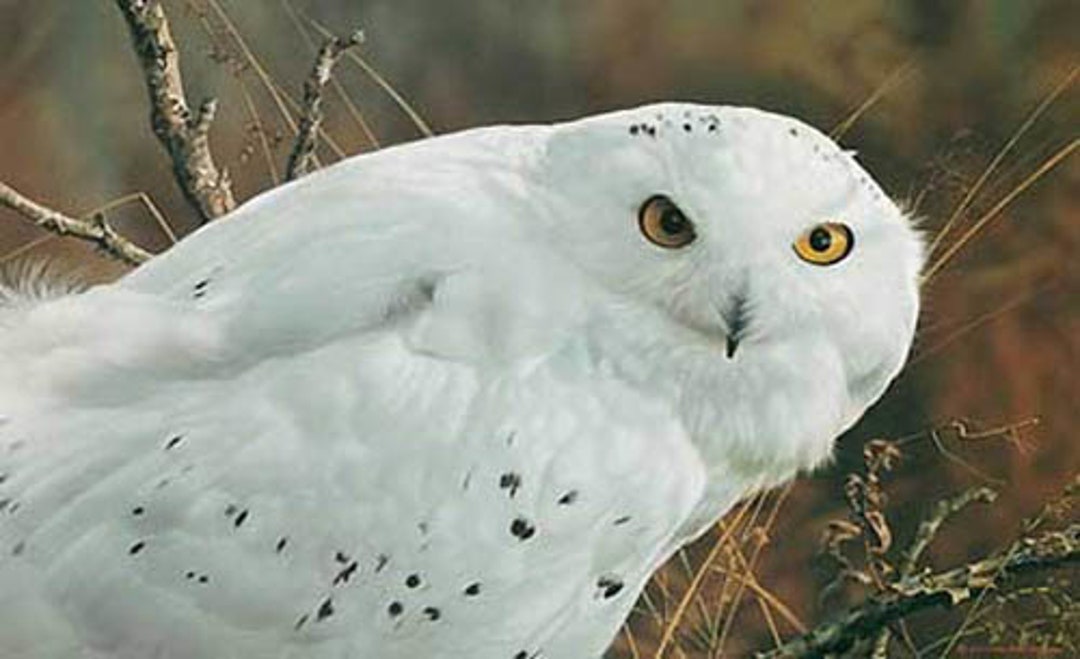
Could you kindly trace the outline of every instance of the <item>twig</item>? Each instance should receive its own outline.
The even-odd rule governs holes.
[[[100,213],[93,214],[89,220],[76,219],[42,205],[24,196],[4,183],[0,181],[0,204],[15,211],[44,229],[60,235],[67,235],[83,239],[98,245],[105,252],[131,265],[138,265],[151,258],[152,254],[144,250],[118,234],[107,222],[104,215]]]
[[[1007,578],[1027,573],[1044,571],[1072,564],[1080,564],[1080,524],[1073,524],[1062,531],[1046,533],[1036,538],[1022,539],[1005,551],[989,558],[937,574],[904,579],[892,585],[890,592],[873,597],[849,611],[838,620],[824,624],[776,649],[758,655],[758,659],[790,659],[819,658],[847,651],[858,641],[872,637],[883,627],[923,609],[938,606],[952,608],[986,591],[1000,586]]]
[[[996,499],[997,493],[990,488],[980,487],[970,489],[956,496],[939,501],[935,506],[930,516],[921,522],[912,543],[906,552],[898,573],[900,580],[914,576],[921,557],[931,544],[944,522],[974,502],[991,503]],[[888,656],[887,651],[892,631],[886,626],[880,630],[875,640],[871,657],[883,659]]]
[[[206,222],[232,210],[236,205],[227,173],[216,165],[209,147],[209,132],[216,110],[216,100],[206,99],[194,115],[189,107],[182,81],[178,51],[172,36],[167,18],[159,0],[115,0],[128,25],[150,97],[152,128],[171,158],[174,173],[183,193]]]
[[[354,52],[347,52],[346,57],[362,70],[368,77],[388,95],[409,118],[415,126],[424,137],[431,137],[435,134],[430,127],[419,114],[391,84],[369,63]],[[305,16],[314,29],[320,33],[325,38],[331,38],[333,35],[328,28],[309,16]]]
[[[323,119],[322,104],[322,91],[331,78],[333,68],[344,52],[362,42],[364,35],[359,31],[346,39],[334,37],[327,40],[319,51],[312,69],[304,84],[303,111],[295,141],[286,166],[286,180],[293,180],[307,173],[311,167],[316,146],[318,131]]]
[[[920,523],[914,540],[905,555],[904,560],[900,567],[899,574],[901,578],[907,578],[914,575],[921,557],[932,542],[940,528],[948,518],[954,515],[973,503],[991,503],[997,498],[997,493],[992,489],[985,487],[976,487],[968,490],[954,497],[942,500],[937,503],[931,515]]]

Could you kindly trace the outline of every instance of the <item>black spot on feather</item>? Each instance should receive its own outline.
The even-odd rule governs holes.
[[[279,538],[275,546],[276,553],[281,553],[285,548],[288,542],[288,538],[283,536],[284,537]]]
[[[177,447],[183,440],[183,435],[177,435],[170,438],[166,443],[164,449],[167,451],[171,450]]]
[[[474,582],[468,585],[467,585],[463,592],[467,597],[473,597],[479,595],[481,591],[481,582]]]
[[[522,517],[515,518],[510,526],[510,532],[521,541],[525,541],[533,537],[536,532],[536,527],[526,519]]]
[[[316,613],[316,621],[320,622],[333,615],[335,611],[333,605],[332,599],[327,597],[320,605]]]
[[[429,621],[436,621],[440,619],[441,615],[441,611],[436,607],[428,606],[422,610],[423,614],[427,617]]]
[[[348,582],[358,569],[359,565],[357,561],[352,561],[338,572],[333,581],[333,585],[337,586]]]
[[[237,515],[233,522],[235,528],[238,528],[242,526],[248,517],[249,513],[248,509],[244,509]]]
[[[408,588],[413,589],[418,587],[422,584],[422,580],[419,574],[414,573],[407,576],[405,580],[405,584]]]
[[[570,505],[576,501],[578,497],[578,490],[570,490],[562,495],[558,500],[557,503],[564,506]]]
[[[403,612],[404,608],[402,604],[398,601],[394,601],[389,604],[387,611],[391,617],[396,617],[400,616]]]
[[[623,590],[624,586],[623,582],[617,578],[608,576],[610,577],[602,577],[598,580],[597,585],[601,596],[605,599],[610,599],[614,597]]]
[[[519,474],[512,472],[506,472],[500,477],[499,488],[509,490],[509,495],[511,498],[515,497],[522,484],[522,478]]]
[[[136,555],[140,553],[146,547],[146,542],[140,540],[131,545],[128,551],[129,555]]]

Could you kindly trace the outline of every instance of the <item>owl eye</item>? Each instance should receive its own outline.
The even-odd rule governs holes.
[[[682,248],[694,241],[696,237],[695,229],[693,224],[670,198],[662,195],[654,195],[645,201],[640,208],[638,218],[640,231],[650,242],[664,248],[671,249]]]
[[[831,265],[839,262],[849,255],[854,245],[854,236],[850,228],[846,224],[835,222],[827,222],[813,226],[799,236],[793,245],[795,252],[802,260],[815,265]]]

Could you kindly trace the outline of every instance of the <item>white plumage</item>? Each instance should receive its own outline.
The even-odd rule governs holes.
[[[746,494],[826,460],[832,440],[881,394],[904,360],[915,326],[921,245],[902,215],[850,156],[818,132],[792,119],[744,108],[660,104],[553,126],[494,127],[464,132],[357,157],[260,196],[115,284],[45,301],[10,301],[0,312],[0,654],[6,658],[347,658],[591,659],[601,656],[653,569]]]

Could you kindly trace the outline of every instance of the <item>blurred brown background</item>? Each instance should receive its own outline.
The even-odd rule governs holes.
[[[362,27],[368,38],[360,53],[390,80],[439,133],[491,122],[550,121],[660,99],[755,105],[798,116],[825,129],[833,128],[891,78],[896,83],[842,138],[893,195],[914,206],[931,236],[1026,117],[1076,66],[1080,4],[1074,0],[891,1],[574,0],[294,0],[291,8],[278,0],[218,0],[261,64],[288,95],[298,99],[313,54],[298,25],[309,15],[341,35]],[[869,437],[907,437],[903,461],[887,482],[895,533],[903,539],[937,498],[973,484],[991,484],[1003,494],[993,507],[970,510],[947,528],[931,552],[931,563],[942,568],[1004,545],[1021,521],[1080,468],[1078,356],[1080,345],[1080,157],[1068,158],[1019,197],[925,288],[925,312],[913,363],[880,404],[840,444],[835,467],[801,480],[787,499],[757,570],[759,579],[807,623],[827,613],[815,600],[823,578],[809,567],[826,519],[842,514],[842,476],[861,465],[861,446]],[[0,0],[0,178],[42,202],[77,216],[134,191],[148,194],[181,234],[197,223],[172,181],[168,163],[150,130],[145,94],[123,21],[110,0]],[[247,198],[272,184],[258,133],[267,136],[279,172],[289,148],[289,132],[228,28],[203,1],[167,0],[192,101],[213,94],[222,103],[212,136],[216,159],[230,170],[238,198]],[[968,226],[1076,135],[1078,97],[1073,84],[1047,109],[989,178],[960,226]],[[11,212],[0,211],[0,257],[8,266],[24,258],[49,257],[57,270],[91,281],[108,280],[125,270],[79,243],[55,239],[27,248],[44,235]],[[385,146],[418,137],[416,129],[377,86],[354,67],[342,62],[338,76]],[[168,243],[137,204],[109,213],[114,226],[153,250]],[[373,148],[337,98],[329,99],[328,130],[350,154]],[[942,431],[938,447],[925,432],[956,418],[967,419],[973,432],[1015,424],[1014,431],[977,439]],[[749,613],[728,647],[735,655],[763,641]],[[254,123],[244,94],[249,94],[261,121]]]

